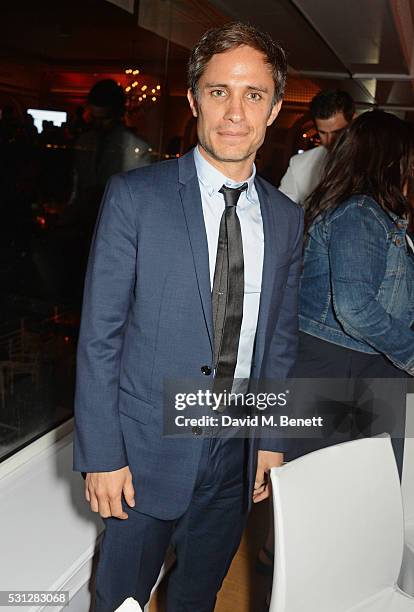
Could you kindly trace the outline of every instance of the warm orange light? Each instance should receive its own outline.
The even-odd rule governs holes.
[[[138,85],[138,81],[134,81],[132,84],[132,87],[136,87]]]
[[[139,74],[139,70],[137,69],[136,69],[131,73],[135,75],[138,74]]]
[[[146,98],[146,94],[142,94],[144,95],[141,97],[145,99]]]
[[[302,137],[305,138],[309,137],[307,136],[309,135],[305,132],[306,133],[303,133]]]
[[[142,91],[144,91],[148,88],[147,85],[143,85],[141,88]]]
[[[159,84],[156,86],[157,91],[158,90],[160,90],[160,88],[161,88]]]
[[[129,86],[127,87],[126,87],[125,91],[127,92],[131,91],[131,87]]]

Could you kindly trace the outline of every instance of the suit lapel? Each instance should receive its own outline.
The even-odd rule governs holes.
[[[197,280],[200,297],[202,304],[204,315],[212,349],[214,340],[212,314],[212,307],[209,265],[208,246],[204,220],[200,190],[193,157],[193,152],[192,150],[178,160],[179,166],[179,191],[187,226]]]
[[[261,213],[263,222],[264,242],[264,256],[259,311],[256,336],[255,349],[255,360],[257,371],[260,372],[261,364],[263,359],[268,321],[273,289],[275,271],[277,263],[276,247],[275,243],[276,239],[276,232],[275,221],[268,193],[258,177],[255,184],[259,198]]]
[[[211,292],[209,268],[208,246],[204,220],[200,190],[192,151],[178,159],[179,171],[179,191],[187,226],[202,307],[212,349],[214,345]],[[259,372],[263,358],[268,320],[273,288],[275,271],[277,264],[276,225],[268,193],[258,176],[255,183],[259,199],[263,223],[264,241],[264,255],[259,312],[255,345],[255,357],[256,367]]]

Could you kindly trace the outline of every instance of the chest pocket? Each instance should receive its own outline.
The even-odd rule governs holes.
[[[397,318],[404,320],[410,317],[414,307],[413,302],[414,297],[413,293],[414,289],[414,258],[409,254],[405,237],[399,232],[392,232],[390,239],[389,248],[387,258],[387,266],[384,277],[379,290],[378,296],[378,300],[388,313]]]

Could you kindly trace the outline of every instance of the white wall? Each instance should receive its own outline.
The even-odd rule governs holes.
[[[402,482],[402,487],[404,507],[405,517],[406,521],[414,522],[414,394],[408,395],[407,408],[406,437],[404,453],[404,462]]]
[[[88,584],[97,538],[104,526],[99,516],[91,512],[84,498],[84,486],[81,474],[72,472],[72,433],[73,424],[72,419],[56,430],[47,434],[0,465],[0,541],[1,551],[0,590],[69,590],[74,604],[64,610],[71,612],[87,612],[89,607],[89,595]],[[41,611],[42,607],[8,607],[3,610]],[[56,612],[62,608],[46,607],[47,611]]]

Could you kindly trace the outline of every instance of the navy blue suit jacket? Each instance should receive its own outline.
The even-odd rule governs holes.
[[[163,382],[165,378],[202,378],[205,386],[206,378],[200,371],[201,366],[213,364],[213,332],[208,250],[198,179],[192,151],[179,159],[152,165],[114,176],[107,186],[96,227],[87,270],[78,350],[75,412],[74,469],[83,472],[110,471],[129,465],[136,491],[136,510],[164,519],[175,519],[188,508],[194,486],[202,444],[201,438],[163,438]],[[260,202],[264,232],[264,262],[258,324],[252,366],[252,377],[285,378],[295,359],[297,340],[297,296],[301,259],[303,226],[301,209],[263,179],[256,177],[256,186]],[[250,481],[254,481],[258,446],[270,450],[284,450],[281,440],[251,440],[249,469]]]

